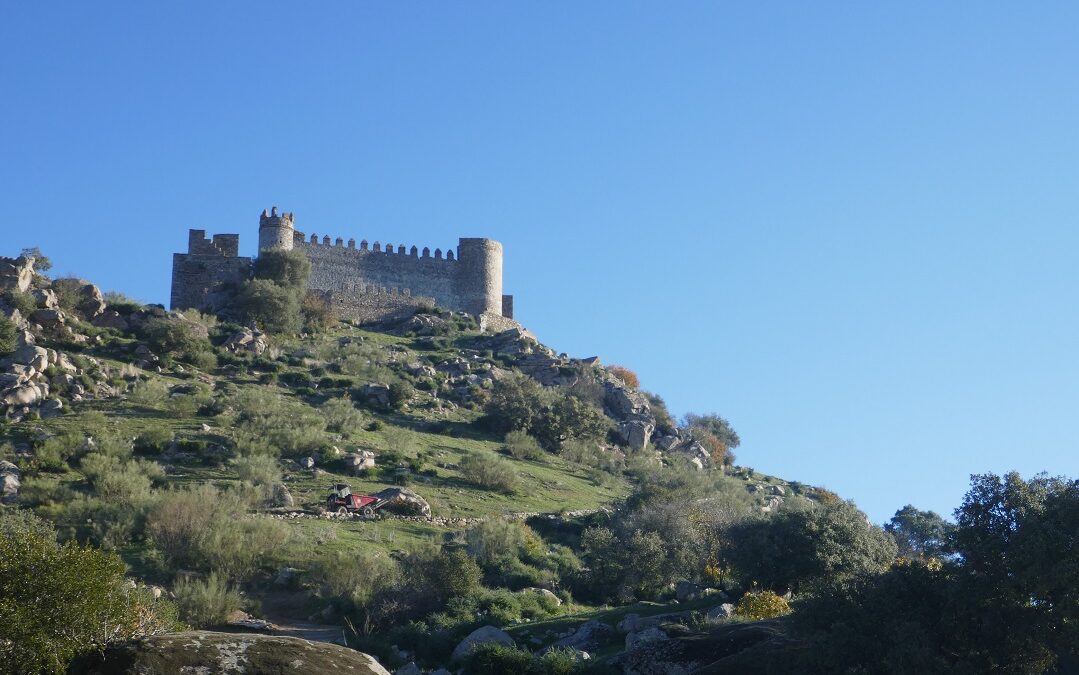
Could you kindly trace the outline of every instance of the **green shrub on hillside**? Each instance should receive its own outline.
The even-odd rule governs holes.
[[[585,662],[579,661],[579,653],[571,649],[554,649],[538,655],[516,647],[490,643],[477,646],[470,651],[464,662],[466,672],[476,675],[574,675],[586,673],[589,669]]]
[[[762,590],[745,593],[735,606],[734,613],[738,617],[754,621],[779,617],[791,613],[791,608],[786,599],[769,590]]]
[[[16,337],[17,333],[17,328],[13,322],[5,316],[0,315],[0,355],[8,354],[16,349],[17,345]]]
[[[768,518],[747,520],[730,528],[726,536],[730,544],[724,554],[746,581],[755,581],[766,589],[797,592],[831,580],[847,578],[863,573],[881,572],[894,560],[897,550],[895,540],[880,528],[868,523],[864,514],[851,503],[841,501],[830,505],[792,503]]]
[[[543,455],[543,450],[536,440],[525,432],[518,430],[507,432],[504,441],[505,447],[511,456],[517,459],[532,460],[540,459]]]
[[[180,578],[173,589],[180,618],[195,628],[203,628],[221,625],[227,622],[231,614],[241,607],[242,599],[239,593],[228,583],[228,579],[225,575],[212,572],[203,579]]]
[[[513,493],[516,484],[517,476],[511,464],[502,458],[482,457],[478,455],[469,455],[460,461],[460,471],[466,479],[484,488],[505,493]]]
[[[79,654],[102,649],[110,643],[177,629],[168,601],[153,601],[148,594],[127,588],[124,582],[125,565],[117,556],[72,543],[58,545],[50,526],[21,514],[12,517],[6,508],[0,512],[0,673],[63,673],[72,659]]]
[[[166,362],[177,360],[204,369],[214,368],[217,360],[213,357],[211,344],[204,327],[195,322],[175,317],[155,317],[144,321],[139,330],[139,337],[147,344],[148,348]]]
[[[558,451],[567,440],[575,438],[584,439],[594,439],[603,438],[612,423],[599,409],[585,400],[555,389],[546,389],[533,379],[519,373],[495,382],[484,408],[486,426],[499,432],[523,431],[533,436],[548,451]]]

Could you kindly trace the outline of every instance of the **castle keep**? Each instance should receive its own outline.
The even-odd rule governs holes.
[[[497,241],[480,238],[460,238],[456,251],[411,247],[356,240],[305,234],[295,229],[293,213],[279,213],[275,206],[270,212],[262,211],[259,226],[259,252],[300,250],[311,260],[310,290],[320,293],[341,317],[361,321],[372,321],[409,316],[420,306],[434,305],[496,320],[500,317],[513,318],[512,296],[502,294],[502,245]],[[226,303],[229,291],[250,276],[254,259],[239,256],[239,234],[216,234],[209,240],[204,230],[191,229],[187,253],[174,253],[171,295],[171,309],[194,308],[210,312]]]

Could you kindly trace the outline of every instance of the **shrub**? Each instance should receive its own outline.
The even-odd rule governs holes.
[[[342,433],[348,435],[353,431],[361,428],[365,417],[354,407],[351,401],[345,398],[338,398],[327,401],[319,410],[326,421],[326,430],[333,432]]]
[[[791,613],[790,606],[786,599],[769,590],[747,592],[735,606],[734,615],[753,621],[774,618]]]
[[[17,328],[13,322],[5,316],[0,315],[0,354],[6,354],[14,351],[17,346],[16,336],[17,332]]]
[[[715,437],[729,449],[734,449],[740,446],[740,437],[727,420],[716,414],[710,414],[700,415],[688,412],[683,419],[683,426],[691,431],[695,429],[703,429]]]
[[[155,354],[159,355],[167,362],[173,359],[203,368],[212,367],[217,363],[212,354],[212,348],[205,327],[195,322],[180,318],[153,317],[144,322],[139,330],[139,336]]]
[[[164,403],[168,398],[168,386],[157,377],[153,377],[138,383],[127,396],[129,400],[140,405],[146,405],[150,408],[155,408]]]
[[[586,672],[586,667],[578,659],[577,651],[567,648],[556,648],[539,655],[535,655],[523,649],[494,643],[478,645],[469,652],[464,661],[465,672],[476,675],[502,675],[511,674],[526,675],[573,675]]]
[[[484,488],[505,493],[512,493],[517,479],[516,473],[511,465],[505,460],[498,458],[482,457],[478,455],[469,455],[460,462],[460,471],[465,478]]]
[[[409,384],[401,380],[396,380],[389,385],[388,395],[390,408],[394,410],[399,410],[411,399],[414,394],[414,388]]]
[[[35,298],[29,293],[12,289],[4,293],[3,298],[7,304],[19,311],[23,318],[26,318],[37,309]]]
[[[161,496],[149,515],[147,530],[154,542],[174,564],[182,566],[194,564],[198,557],[198,546],[204,534],[219,520],[237,518],[243,511],[243,504],[231,494],[221,492],[208,483],[196,486],[170,491]]]
[[[626,367],[619,365],[610,365],[607,370],[612,375],[623,382],[626,387],[634,390],[639,389],[640,385],[639,379],[636,373]]]
[[[321,332],[335,323],[336,317],[330,304],[324,297],[316,293],[308,292],[303,298],[301,305],[304,330],[311,333]]]
[[[518,557],[522,555],[536,555],[543,551],[542,541],[526,524],[515,521],[508,521],[501,518],[494,518],[483,521],[465,532],[469,552],[482,565],[490,564],[500,557],[507,555]]]
[[[535,439],[523,431],[512,431],[507,433],[504,440],[505,446],[510,455],[517,459],[536,460],[543,456],[543,450]]]
[[[316,562],[313,575],[323,583],[323,591],[356,607],[366,606],[377,591],[391,586],[399,574],[396,562],[386,555],[372,551],[353,551],[331,550]]]
[[[71,659],[79,654],[102,649],[109,643],[177,629],[166,602],[156,603],[144,593],[128,590],[124,583],[125,566],[119,557],[71,542],[59,546],[50,527],[23,514],[11,518],[6,511],[0,513],[0,673],[64,673]]]
[[[266,500],[272,497],[274,486],[281,482],[281,470],[276,458],[264,455],[255,455],[238,458],[233,464],[240,480],[257,487],[259,495],[262,500]]]
[[[516,372],[513,376],[504,378],[495,382],[485,408],[487,423],[493,429],[504,433],[517,430],[526,431],[531,429],[535,421],[550,399],[550,393],[546,391],[533,379]]]
[[[265,279],[252,279],[243,286],[234,299],[234,309],[244,322],[255,323],[268,333],[275,334],[297,333],[302,325],[299,297],[292,291]]]
[[[213,571],[204,579],[193,579],[181,578],[173,588],[179,613],[181,619],[195,628],[201,628],[225,624],[232,613],[240,608],[242,600],[240,594],[229,584],[226,576]]]
[[[134,440],[134,450],[141,453],[152,454],[157,454],[164,451],[172,441],[174,437],[172,430],[166,427],[151,427],[141,432]]]

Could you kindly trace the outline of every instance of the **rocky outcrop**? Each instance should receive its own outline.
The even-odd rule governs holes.
[[[257,356],[263,354],[269,346],[268,340],[264,333],[258,330],[249,328],[244,329],[232,335],[224,342],[223,347],[226,351],[235,352],[244,351],[249,352]]]
[[[391,675],[374,658],[361,652],[337,645],[288,637],[243,633],[221,633],[206,631],[191,631],[155,636],[109,647],[102,654],[93,654],[75,662],[68,670],[68,675],[158,675],[192,673],[217,673],[231,675],[262,675],[267,673],[305,675],[311,673],[350,673],[358,675]]]
[[[20,292],[27,292],[30,288],[34,275],[33,265],[36,260],[32,257],[21,256],[17,258],[0,257],[0,291],[7,291],[12,290]]]
[[[452,660],[458,660],[464,658],[475,646],[492,643],[507,646],[514,646],[514,642],[511,636],[507,633],[493,626],[488,625],[478,628],[461,641],[455,648],[452,654]]]

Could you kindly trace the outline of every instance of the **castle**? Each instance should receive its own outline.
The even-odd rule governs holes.
[[[411,316],[420,307],[435,305],[447,309],[473,314],[496,326],[511,323],[513,315],[513,296],[502,294],[502,244],[485,238],[459,238],[457,251],[411,247],[374,242],[349,240],[306,234],[295,229],[293,213],[279,213],[275,206],[270,212],[262,211],[259,224],[259,252],[300,250],[312,261],[308,289],[322,295],[341,318],[367,322]],[[171,294],[171,309],[195,308],[209,312],[224,306],[231,291],[252,274],[253,258],[239,256],[239,234],[215,234],[208,240],[205,230],[190,229],[187,253],[174,253]]]

